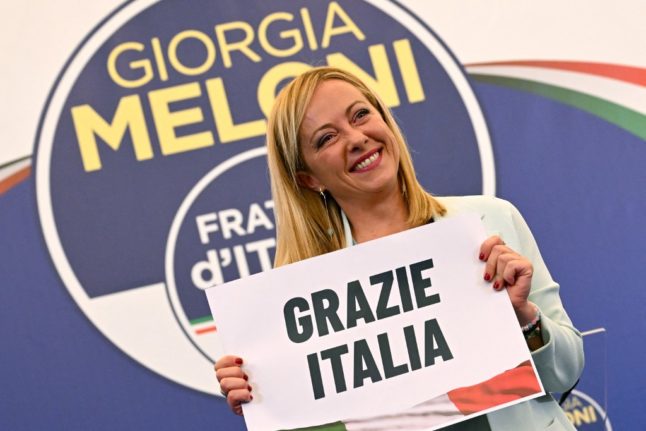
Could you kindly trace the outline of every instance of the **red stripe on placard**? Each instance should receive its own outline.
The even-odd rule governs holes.
[[[458,409],[465,415],[474,413],[541,392],[541,388],[530,361],[525,361],[515,368],[504,372],[486,381],[476,385],[456,389],[451,391],[447,394],[449,398]]]

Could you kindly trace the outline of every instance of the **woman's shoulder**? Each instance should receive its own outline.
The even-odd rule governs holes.
[[[442,197],[437,199],[445,206],[447,211],[443,217],[448,218],[463,214],[473,213],[478,215],[482,221],[488,235],[498,235],[504,238],[505,242],[518,251],[525,251],[526,245],[533,241],[533,237],[522,216],[513,204],[506,200],[492,196],[453,196],[449,197]]]
[[[466,212],[477,212],[483,215],[487,214],[506,215],[510,215],[515,211],[515,207],[508,201],[494,196],[482,195],[471,195],[469,196],[456,196],[436,197],[447,209],[447,216],[453,215]]]

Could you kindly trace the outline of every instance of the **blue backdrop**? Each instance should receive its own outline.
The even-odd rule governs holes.
[[[478,100],[489,130],[496,169],[496,194],[515,203],[533,230],[551,274],[562,286],[561,297],[578,329],[607,328],[607,394],[610,419],[615,429],[640,429],[641,397],[646,379],[639,369],[646,352],[638,336],[646,330],[643,314],[646,292],[642,287],[646,272],[646,230],[643,221],[646,210],[646,142],[634,134],[581,109],[531,93],[477,81],[465,74]],[[36,188],[33,176],[0,196],[0,334],[3,345],[0,357],[0,429],[23,430],[48,429],[186,429],[245,430],[243,420],[231,414],[221,398],[199,392],[161,377],[124,354],[95,328],[71,298],[52,261],[42,233],[36,202]],[[108,170],[94,177],[105,201],[95,205],[80,182],[87,173],[60,176],[61,186],[56,186],[58,171],[52,170],[52,189],[62,197],[55,202],[58,230],[71,232],[64,241],[77,242],[83,281],[93,288],[92,295],[106,294],[102,282],[112,276],[106,288],[118,290],[163,281],[163,255],[170,218],[191,186],[214,164],[238,152],[262,144],[262,137],[254,137],[205,158],[200,155],[164,159],[135,171],[130,165],[119,169],[135,176],[120,176],[119,193],[106,190]],[[441,194],[480,193],[479,158],[474,154],[475,136],[470,128],[450,135],[457,125],[468,124],[464,110],[433,57],[402,26],[394,28],[369,44],[388,43],[399,38],[411,39],[420,70],[438,70],[437,75],[423,75],[424,86],[444,79],[446,95],[438,100],[456,103],[446,121],[431,91],[424,113],[435,116],[435,132],[425,130],[415,106],[404,101],[396,112],[414,150],[417,167],[433,164],[432,174],[445,179],[421,178],[435,192]],[[186,22],[172,16],[173,8],[151,10],[124,27],[95,55],[96,65],[119,40],[153,34],[152,15],[166,13],[165,22],[178,22],[177,29],[167,29],[166,40]],[[110,207],[115,215],[141,212],[142,218],[151,222],[126,231],[105,227],[110,219],[93,216],[81,223],[80,215]],[[108,247],[135,235],[134,246],[154,251],[133,253],[146,256],[144,263],[125,258],[117,268],[91,265],[125,250]],[[65,167],[74,152],[72,126],[60,125],[56,132],[70,134],[53,148]],[[602,403],[605,389],[596,370],[594,375],[585,374],[580,389]],[[99,95],[91,85],[81,97],[72,92],[66,106],[114,96],[106,83]],[[275,2],[249,15],[249,21],[258,20],[273,10],[298,10],[297,6]],[[183,165],[160,192],[150,179]],[[130,183],[148,185],[127,198],[133,208],[118,211]],[[369,13],[364,5],[339,1],[352,18]],[[332,46],[328,51],[303,54],[298,60],[313,63],[339,48]],[[141,204],[142,193],[152,193],[162,215]],[[221,23],[246,14],[243,7],[231,5]],[[279,61],[275,59],[250,72],[249,82],[255,85],[261,72]],[[357,63],[368,65],[364,44],[342,52],[359,52]],[[423,138],[430,133],[438,146],[427,152]],[[239,78],[228,92],[245,91],[244,79]],[[74,91],[97,81],[81,76]],[[220,8],[204,14],[207,27]],[[259,172],[257,182],[266,188],[266,172]],[[199,15],[200,9],[189,9],[187,20]],[[97,77],[90,62],[84,74]],[[245,119],[261,118],[259,109]],[[121,161],[134,159],[120,150]],[[128,225],[129,220],[116,220],[116,226]],[[324,16],[324,6],[311,11]],[[102,255],[98,248],[105,247],[112,254]],[[376,30],[361,21],[359,27]],[[145,243],[153,231],[160,234]],[[445,158],[433,158],[433,150]],[[115,109],[114,100],[105,110]],[[594,362],[604,355],[594,353]],[[157,81],[155,89],[167,85]],[[232,77],[241,72],[227,71]],[[185,82],[178,78],[173,85]]]

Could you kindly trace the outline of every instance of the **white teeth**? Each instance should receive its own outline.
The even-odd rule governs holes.
[[[373,163],[379,156],[379,152],[374,152],[373,155],[356,165],[356,169],[363,169]]]

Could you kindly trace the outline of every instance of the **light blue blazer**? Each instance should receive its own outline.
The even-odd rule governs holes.
[[[529,300],[540,309],[542,316],[541,324],[544,346],[531,353],[543,386],[547,392],[564,392],[573,386],[581,374],[584,363],[583,345],[581,335],[573,325],[563,307],[559,294],[559,286],[550,276],[531,232],[520,213],[511,203],[498,198],[486,196],[466,196],[437,198],[447,209],[447,213],[438,219],[447,218],[466,213],[475,213],[480,216],[489,235],[499,235],[508,246],[532,262],[534,269]],[[487,414],[488,420],[492,431],[576,430],[552,396],[548,394],[544,396]],[[347,218],[343,215],[347,247],[352,245],[352,235]],[[467,422],[452,426],[451,430],[461,430],[470,431],[475,427]]]
[[[539,308],[542,314],[542,334],[545,345],[531,354],[546,392],[564,392],[573,386],[581,374],[584,363],[583,345],[580,333],[576,330],[563,307],[559,294],[559,286],[551,277],[528,226],[519,212],[511,203],[498,198],[483,196],[470,196],[468,197],[446,197],[437,199],[448,208],[445,218],[468,212],[479,214],[489,235],[499,235],[508,246],[532,262],[534,269],[529,300]],[[492,431],[575,430],[556,401],[548,395],[506,408],[487,415]]]

